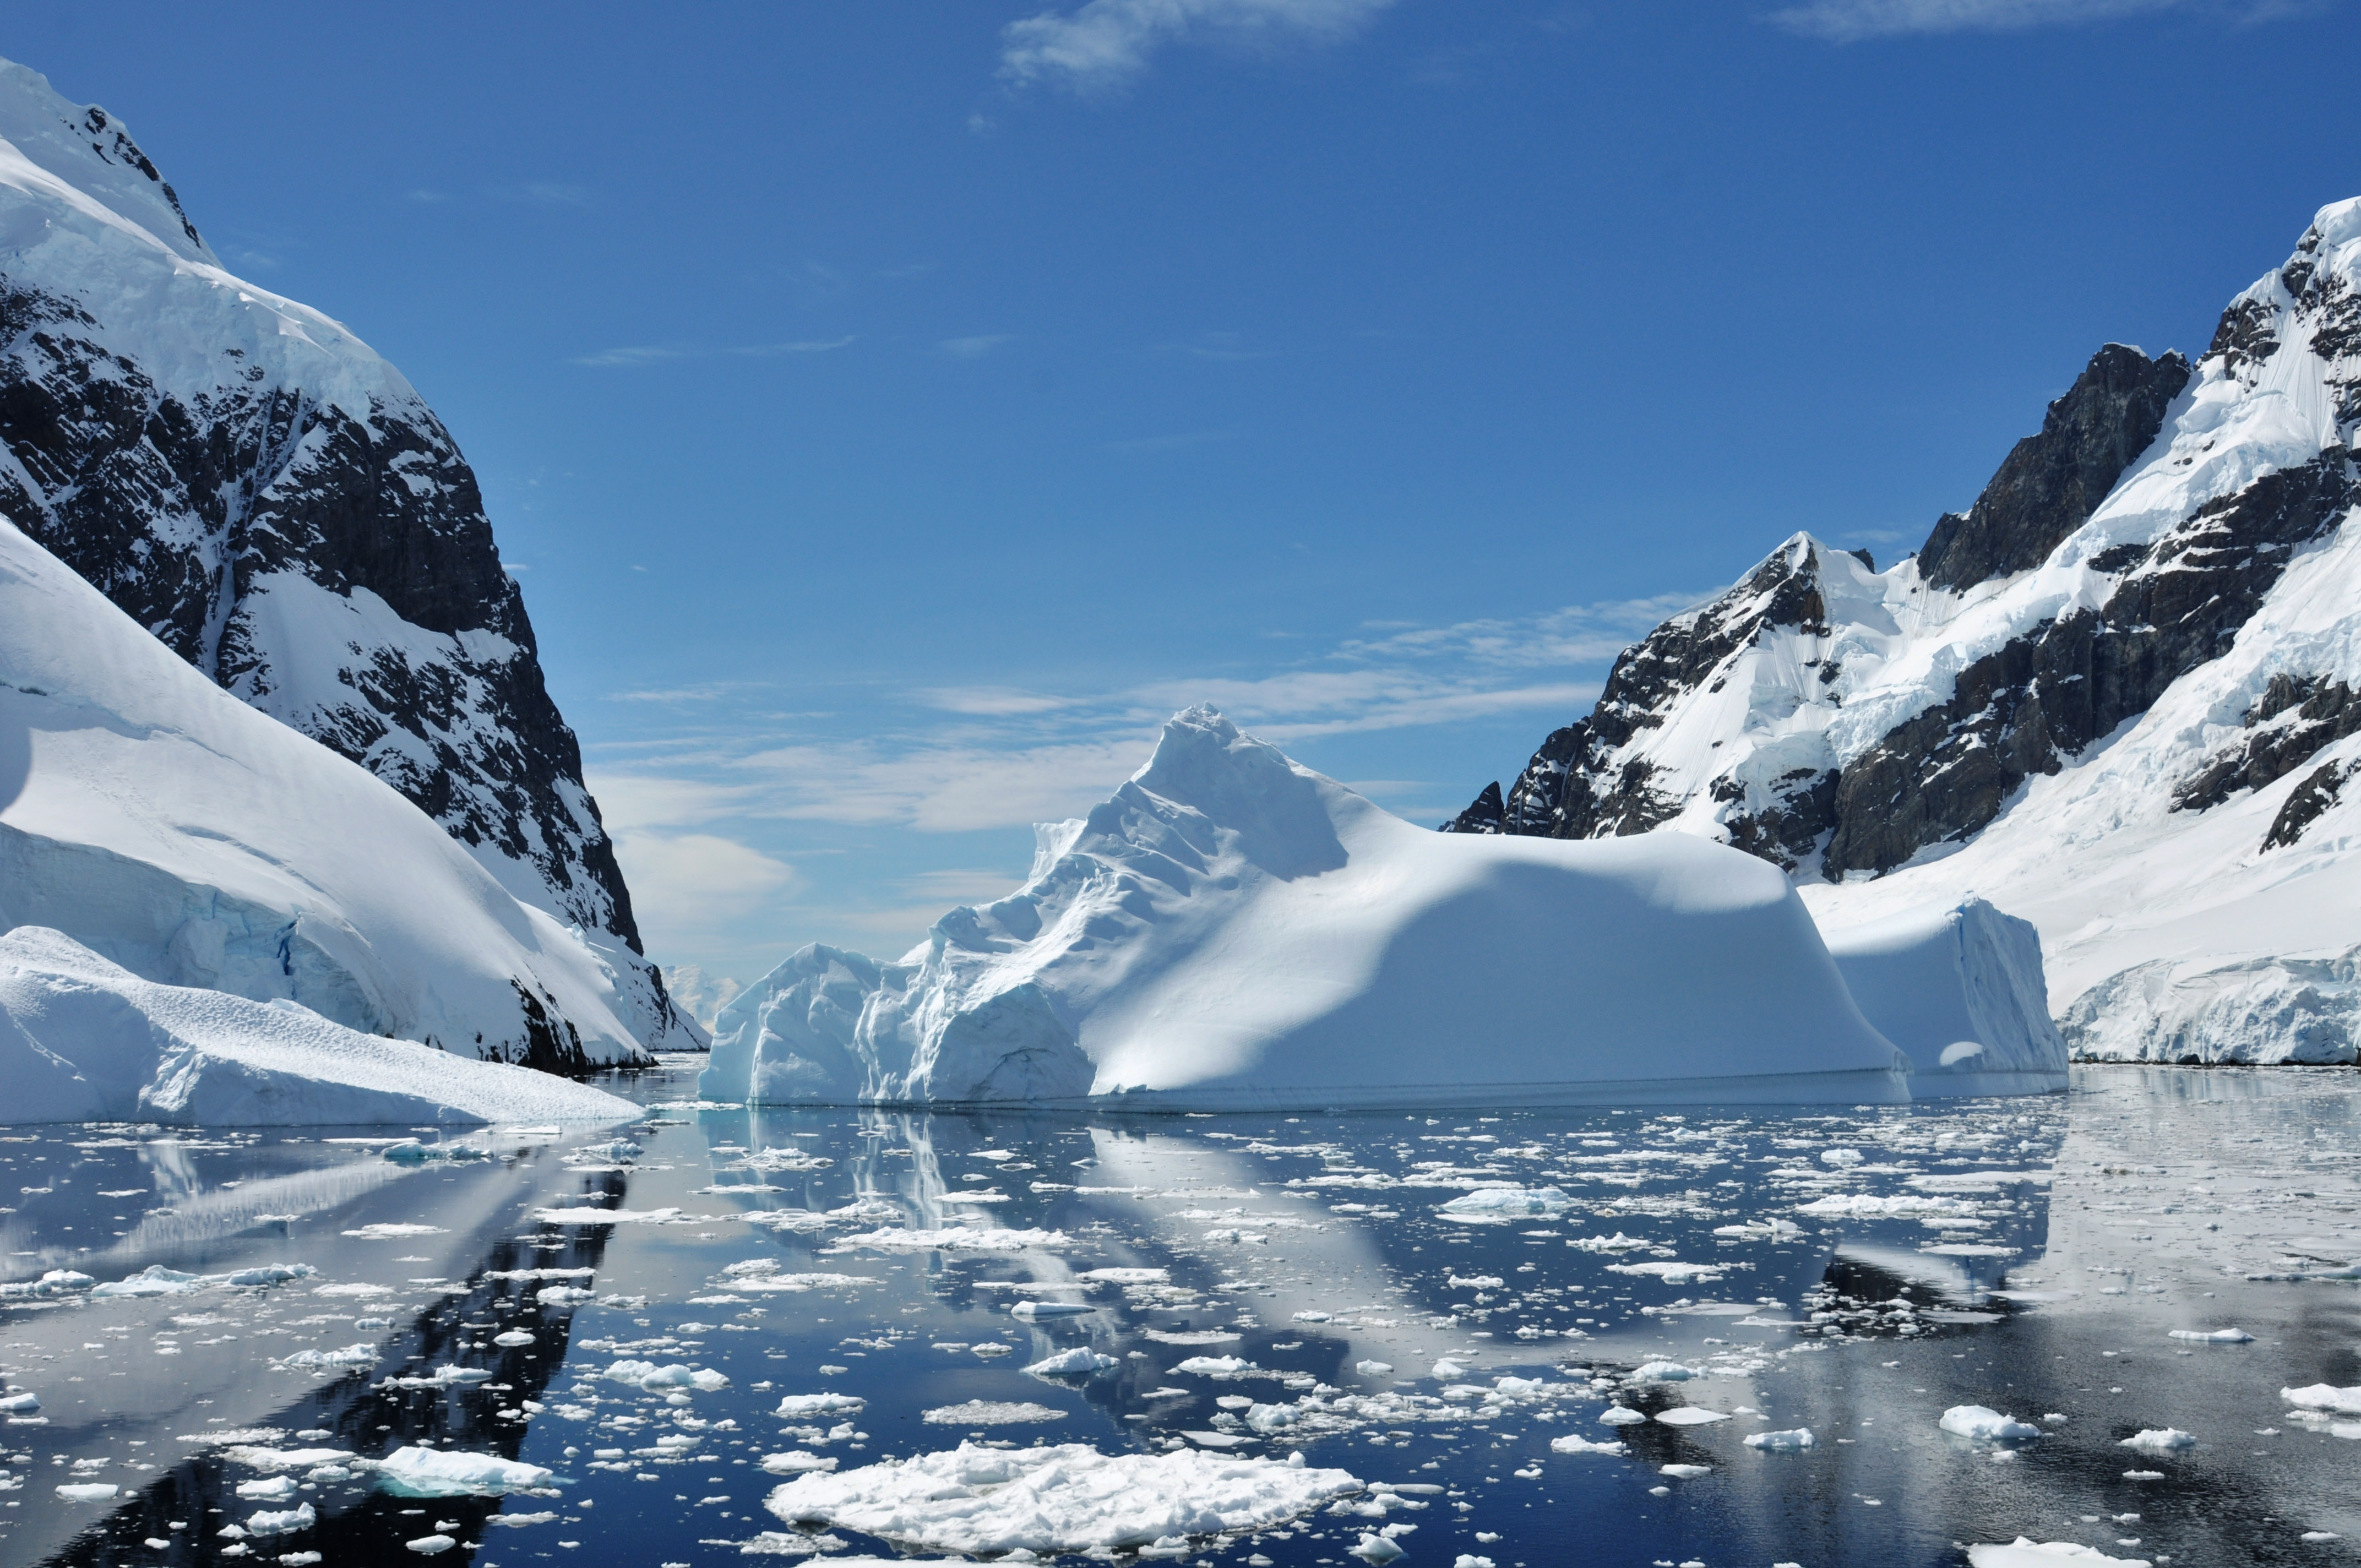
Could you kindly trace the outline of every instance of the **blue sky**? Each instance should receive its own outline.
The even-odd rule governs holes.
[[[409,373],[474,461],[660,959],[750,978],[807,939],[898,954],[947,906],[1011,887],[1029,859],[1029,822],[1082,810],[1142,762],[1161,716],[1200,699],[1422,822],[1443,818],[1583,709],[1617,648],[1803,529],[1890,559],[1979,486],[2103,341],[2202,350],[2228,296],[2284,258],[2317,205],[2361,192],[2352,116],[2356,6],[2270,0],[1816,0],[1627,5],[1367,0],[964,0],[955,5],[49,7],[16,14],[1,50],[126,120],[232,267],[342,319]]]

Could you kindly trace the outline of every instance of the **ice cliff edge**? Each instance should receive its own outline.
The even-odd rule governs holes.
[[[701,1094],[757,1102],[1118,1102],[1149,1109],[1619,1101],[1892,1102],[1909,1099],[1906,1058],[1864,1019],[1804,906],[1777,868],[1726,847],[1672,833],[1600,841],[1436,835],[1413,827],[1200,707],[1169,720],[1149,762],[1082,819],[1044,827],[1030,880],[1005,899],[952,911],[895,964],[817,945],[803,948],[721,1011]]]

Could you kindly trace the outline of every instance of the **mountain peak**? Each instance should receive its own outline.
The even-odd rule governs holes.
[[[174,189],[117,117],[97,104],[76,104],[57,92],[43,74],[14,62],[0,60],[0,136],[31,164],[104,204],[117,215],[142,226],[159,242],[183,258],[218,266],[219,260],[187,215]]]

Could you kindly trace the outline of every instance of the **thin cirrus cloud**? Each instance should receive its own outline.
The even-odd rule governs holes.
[[[1263,49],[1290,44],[1331,42],[1355,34],[1391,4],[1393,0],[1090,0],[1075,11],[1047,11],[1009,24],[1004,30],[1000,76],[1015,88],[1051,82],[1085,94],[1118,88],[1138,77],[1157,53],[1172,45],[1198,39]]]
[[[2020,31],[2041,27],[2084,25],[2165,12],[2210,16],[2235,22],[2261,21],[2313,8],[2302,0],[1814,0],[1771,12],[1770,20],[1790,30],[1839,43],[1900,36]]]
[[[677,361],[719,357],[769,358],[823,354],[845,348],[856,340],[852,334],[831,340],[806,340],[711,347],[687,345],[650,345],[612,347],[573,358],[572,364],[600,367],[634,367]]]
[[[986,334],[942,339],[939,345],[939,351],[955,357],[972,358],[983,356],[1005,345],[1015,341],[1015,334]]]

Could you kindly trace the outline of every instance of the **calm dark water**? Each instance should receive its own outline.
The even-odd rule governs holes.
[[[764,1457],[796,1453],[839,1474],[974,1442],[1081,1444],[1101,1453],[1302,1457],[1378,1487],[1260,1533],[1187,1541],[1186,1562],[1339,1564],[1387,1526],[1408,1564],[1961,1564],[1971,1542],[2075,1541],[2120,1559],[2192,1563],[2340,1562],[2361,1534],[2349,1476],[2361,1447],[2280,1398],[2282,1387],[2361,1384],[2355,1281],[2246,1277],[2320,1272],[2357,1256],[2352,1080],[2334,1073],[2086,1069],[2070,1096],[1843,1112],[1590,1111],[1525,1115],[1097,1118],[761,1112],[689,1107],[690,1065],[620,1082],[651,1113],[621,1129],[487,1133],[490,1159],[396,1164],[375,1129],[197,1135],[132,1127],[13,1128],[0,1145],[1,1278],[24,1286],[58,1268],[115,1283],[157,1265],[199,1278],[0,1299],[0,1370],[40,1406],[1,1425],[0,1563],[719,1563],[758,1554],[894,1555],[910,1542],[774,1517]],[[545,1467],[546,1483],[498,1496],[411,1497],[367,1463],[419,1445]],[[1945,1409],[1980,1404],[2040,1426],[2041,1438],[1995,1446],[1938,1431]],[[1508,1185],[1540,1196],[1521,1214],[1466,1213],[1466,1195]],[[1748,1447],[1748,1434],[1805,1428],[1816,1441],[1800,1453]],[[261,1285],[204,1279],[275,1263],[314,1272]],[[1106,1364],[1049,1377],[1025,1368],[1080,1348]],[[2123,1440],[2168,1428],[2196,1446],[2153,1451]],[[306,1506],[310,1520],[274,1534],[237,1530]],[[2228,1326],[2254,1336],[2233,1345],[2171,1338]],[[1027,1320],[1009,1310],[1027,1300],[1089,1310]],[[787,1396],[843,1407],[781,1417]],[[1570,1436],[1624,1453],[1556,1452]]]

